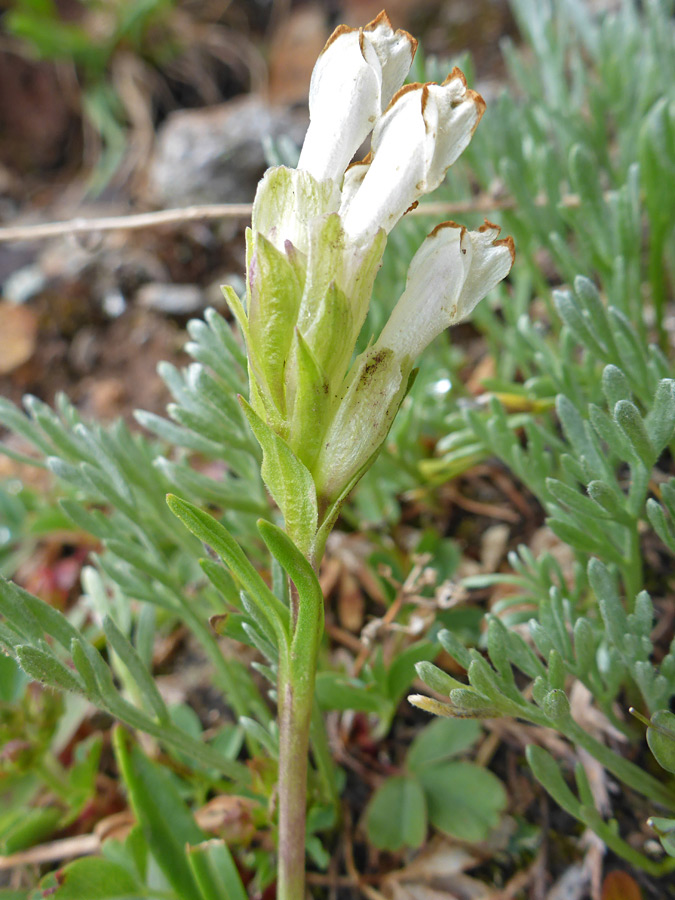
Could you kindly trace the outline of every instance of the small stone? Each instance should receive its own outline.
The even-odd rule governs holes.
[[[149,164],[147,182],[151,200],[161,206],[178,206],[200,203],[231,202],[247,202],[253,199],[258,181],[266,167],[263,145],[264,138],[288,135],[300,143],[306,128],[306,117],[295,115],[287,109],[271,106],[255,95],[248,95],[217,106],[193,110],[182,110],[172,113],[160,129],[154,153]]]
[[[102,301],[102,309],[109,318],[117,318],[125,312],[127,306],[125,297],[119,289],[112,289],[104,294]]]
[[[7,374],[25,363],[32,357],[36,344],[38,328],[38,319],[35,310],[8,302],[0,302],[0,374]]]
[[[31,264],[18,269],[8,276],[3,286],[2,292],[4,299],[16,304],[23,304],[42,291],[46,284],[47,280],[40,266],[36,264]]]
[[[158,283],[152,282],[141,287],[136,294],[136,302],[146,309],[153,309],[168,315],[190,315],[202,310],[205,305],[205,298],[203,292],[197,285],[183,284]]]

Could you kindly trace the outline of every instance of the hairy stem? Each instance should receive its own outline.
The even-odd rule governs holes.
[[[307,777],[310,733],[314,706],[314,692],[318,650],[323,630],[323,595],[313,567],[304,556],[297,552],[297,547],[288,555],[286,567],[291,583],[290,600],[292,630],[290,642],[280,655],[278,697],[280,738],[278,791],[279,799],[279,833],[278,846],[279,858],[277,892],[277,900],[303,900],[305,879],[305,840]],[[314,742],[317,737],[315,727]]]
[[[279,685],[279,725],[280,729],[278,790],[279,794],[279,835],[278,848],[279,858],[277,892],[277,900],[302,900],[304,895],[305,863],[306,795],[310,725],[312,716],[314,672],[311,672],[311,691],[306,690],[307,684],[300,686],[292,684],[288,678],[281,675]]]

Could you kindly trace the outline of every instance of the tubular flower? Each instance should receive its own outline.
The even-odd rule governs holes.
[[[381,446],[408,387],[414,361],[433,339],[448,327],[466,318],[481,299],[509,273],[515,256],[513,238],[498,239],[500,228],[487,221],[478,231],[472,232],[453,222],[446,222],[436,227],[422,244],[410,264],[406,287],[377,341],[356,359],[344,384],[336,415],[327,431],[317,466],[319,494],[329,496],[338,495],[342,484],[353,482],[367,458]]]
[[[419,197],[435,189],[469,142],[485,108],[481,96],[467,88],[463,74],[456,68],[442,84],[402,84],[411,65],[417,43],[406,32],[394,31],[383,13],[362,29],[338,28],[328,41],[314,69],[310,89],[310,123],[297,168],[270,168],[258,186],[247,243],[247,290],[245,307],[229,288],[227,298],[244,331],[249,357],[250,405],[244,404],[249,421],[263,449],[263,477],[284,515],[288,532],[310,558],[317,558],[343,499],[379,451],[407,389],[414,360],[441,330],[469,315],[481,298],[509,273],[513,259],[513,241],[498,239],[499,229],[488,222],[476,233],[450,222],[437,226],[425,240],[411,262],[405,288],[379,338],[352,362],[389,231]],[[363,162],[349,165],[353,154],[372,130],[371,151]]]
[[[393,31],[387,14],[383,12],[365,28],[353,29],[340,25],[329,39],[316,64],[311,78],[309,102],[310,124],[303,146],[298,166],[320,180],[328,178],[341,179],[347,166],[404,80],[410,68],[418,43],[405,31]]]
[[[442,85],[430,84],[409,84],[400,90],[375,126],[372,138],[371,161],[358,167],[353,177],[359,182],[344,195],[340,211],[347,231],[354,239],[383,227],[388,232],[419,197],[436,189],[443,180],[449,167],[467,146],[484,112],[485,105],[481,95],[466,88],[466,81],[460,70],[455,68]]]

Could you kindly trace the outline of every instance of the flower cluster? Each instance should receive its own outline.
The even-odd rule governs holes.
[[[365,318],[389,231],[419,198],[439,186],[448,169],[467,146],[485,108],[481,96],[467,87],[463,74],[456,67],[442,84],[403,84],[415,55],[416,41],[404,31],[394,31],[385,12],[364,28],[339,27],[328,41],[315,66],[310,85],[310,122],[297,168],[278,167],[268,170],[258,187],[247,244],[247,293],[245,310],[231,291],[225,292],[246,336],[251,392],[248,418],[264,450],[263,476],[286,519],[287,529],[311,556],[321,547],[317,533],[330,527],[340,503],[380,449],[406,391],[415,358],[443,329],[467,316],[485,294],[509,273],[514,255],[512,239],[498,240],[499,228],[488,223],[476,233],[448,221],[433,230],[413,258],[404,290],[379,338],[353,362],[354,347]],[[371,151],[364,160],[350,165],[353,156],[371,131]],[[298,524],[310,515],[311,526]]]

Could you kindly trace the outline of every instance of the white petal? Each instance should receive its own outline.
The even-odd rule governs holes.
[[[382,68],[381,113],[385,110],[396,92],[401,88],[410,69],[417,47],[417,41],[405,31],[401,30],[393,31],[391,24],[386,12],[382,11],[372,22],[365,26],[364,31],[365,36],[372,44],[378,56]]]
[[[313,70],[310,86],[310,124],[297,166],[309,172],[320,181],[329,178],[339,181],[354,154],[373,128],[377,119],[404,81],[413,59],[417,42],[404,31],[393,31],[385,12],[363,29],[351,29],[341,25],[329,39]]]
[[[481,96],[466,88],[466,84],[463,74],[456,68],[442,85],[431,84],[427,85],[427,94],[423,103],[425,121],[430,139],[427,145],[427,168],[425,184],[422,188],[422,193],[428,193],[434,190],[442,183],[448,169],[467,147],[485,108],[484,102]]]
[[[415,359],[434,338],[448,327],[467,317],[481,299],[507,275],[512,265],[514,252],[512,239],[498,240],[499,228],[486,222],[478,232],[470,232],[452,221],[436,227],[425,240],[411,262],[405,290],[395,307],[376,344],[376,348],[390,348],[400,358]]]
[[[381,109],[382,70],[379,58],[372,44],[364,38],[362,30],[338,30],[329,40],[313,70],[310,86],[310,122],[297,167],[307,171],[320,181],[329,178],[339,180],[355,152],[372,129]]]
[[[346,170],[343,181],[340,201],[341,207],[348,207],[357,191],[363,182],[370,165],[368,156],[366,159],[352,164]]]
[[[433,191],[442,181],[447,170],[468,144],[484,109],[484,103],[480,95],[466,89],[464,78],[459,69],[454,71],[443,84],[407,85],[398,92],[386,112],[378,121],[373,134],[371,164],[360,188],[346,203],[343,199],[340,210],[348,233],[355,237],[383,228],[388,232],[421,195]]]
[[[398,357],[410,356],[413,360],[448,323],[457,307],[458,297],[466,277],[465,256],[461,251],[462,227],[454,226],[445,228],[437,228],[426,238],[413,258],[409,267],[405,291],[398,301],[377,342],[379,346],[391,348]]]
[[[500,228],[486,220],[484,225],[477,231],[466,231],[463,236],[462,245],[468,252],[471,244],[471,265],[458,299],[456,317],[451,324],[458,322],[469,316],[477,304],[501,281],[508,275],[515,258],[514,242],[511,237],[499,241]]]

